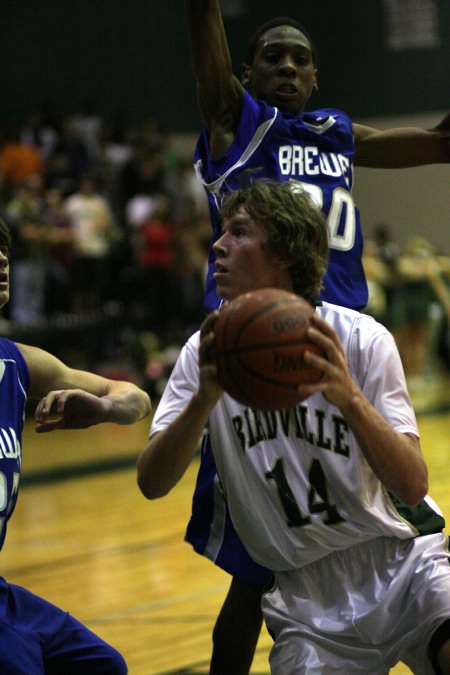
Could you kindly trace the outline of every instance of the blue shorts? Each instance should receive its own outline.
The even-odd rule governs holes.
[[[11,675],[86,675],[125,675],[129,671],[121,654],[102,640],[69,614],[20,586],[9,584],[0,576],[0,673]]]
[[[193,497],[192,512],[185,536],[185,540],[191,544],[196,552],[211,560],[219,567],[240,581],[255,586],[263,588],[270,584],[273,576],[271,571],[253,561],[241,542],[233,526],[230,515],[221,490],[208,434],[203,438],[200,465]]]

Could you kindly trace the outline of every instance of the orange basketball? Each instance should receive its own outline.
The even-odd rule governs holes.
[[[261,410],[277,410],[298,404],[301,399],[297,391],[298,385],[315,383],[321,378],[322,372],[306,363],[303,354],[306,349],[324,355],[323,351],[307,337],[306,331],[315,309],[300,296],[278,289],[266,288],[241,295],[221,309],[214,330],[215,337],[214,356],[217,365],[219,382],[227,393],[242,404]]]

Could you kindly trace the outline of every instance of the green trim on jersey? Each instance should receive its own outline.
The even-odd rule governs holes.
[[[418,531],[419,535],[427,535],[442,532],[445,526],[445,521],[443,517],[431,508],[431,506],[424,500],[416,506],[412,507],[406,505],[399,500],[393,495],[389,493],[390,498],[400,517],[412,525]]]

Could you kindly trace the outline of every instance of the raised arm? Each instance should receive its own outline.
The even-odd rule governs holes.
[[[199,109],[205,126],[210,134],[210,143],[213,156],[220,156],[227,150],[233,139],[240,114],[244,90],[238,79],[233,75],[231,59],[218,0],[186,0],[185,5],[193,71],[197,82],[197,93]]]
[[[355,141],[355,165],[372,168],[402,168],[425,165],[450,162],[450,113],[435,127],[427,130],[415,127],[403,127],[380,130],[353,123],[353,129]]]
[[[150,399],[146,393],[131,382],[111,380],[89,372],[70,368],[51,354],[35,347],[19,344],[18,346],[27,362],[30,374],[30,396],[41,399],[36,409],[36,431],[44,432],[67,428],[84,428],[104,422],[114,422],[120,424],[131,424],[148,415],[151,409]]]

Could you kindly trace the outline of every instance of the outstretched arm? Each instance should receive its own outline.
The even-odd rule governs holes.
[[[197,93],[200,112],[206,128],[210,134],[210,143],[213,156],[220,156],[227,150],[233,139],[234,132],[239,119],[244,91],[240,81],[233,75],[231,59],[218,0],[186,0],[186,15],[190,46],[193,71],[197,82]]]
[[[30,396],[40,398],[35,415],[37,432],[44,432],[67,428],[84,428],[104,422],[113,422],[121,424],[130,424],[148,415],[151,409],[150,399],[146,393],[131,382],[111,380],[89,372],[70,368],[51,354],[35,347],[20,344],[18,345],[27,363],[30,374]]]
[[[380,130],[353,123],[355,143],[355,165],[371,168],[402,168],[425,165],[450,162],[450,113],[435,127],[427,130],[414,127],[403,127]]]

